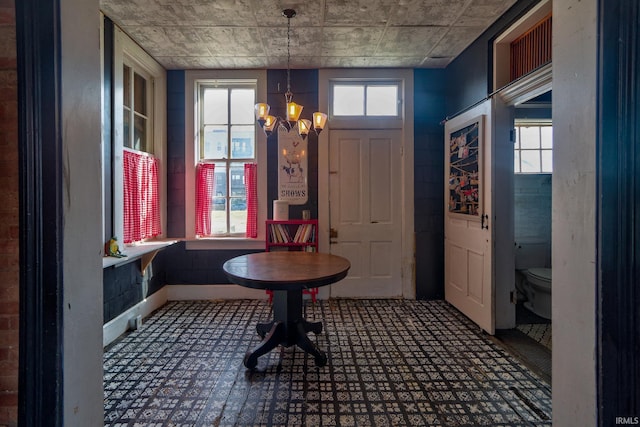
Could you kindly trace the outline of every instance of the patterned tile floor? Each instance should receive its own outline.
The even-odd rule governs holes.
[[[246,352],[260,341],[254,330],[256,322],[271,319],[270,307],[264,300],[170,302],[146,319],[142,328],[121,338],[104,351],[105,426],[480,426],[551,426],[551,386],[530,371],[482,333],[460,313],[443,301],[371,300],[329,300],[306,304],[306,319],[324,321],[325,330],[313,339],[328,354],[328,365],[316,368],[312,359],[295,347],[279,348],[261,357],[256,370],[248,372],[241,363]]]
[[[521,303],[516,305],[516,321],[517,325],[516,329],[522,332],[551,351],[552,349],[552,327],[551,320],[543,318],[531,312]]]
[[[521,331],[525,334],[550,350],[552,350],[552,329],[551,324],[517,324],[517,329]]]

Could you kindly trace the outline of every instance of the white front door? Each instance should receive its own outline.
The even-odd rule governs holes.
[[[492,178],[492,114],[491,101],[487,101],[446,122],[445,130],[445,299],[491,335],[495,330],[494,303],[495,294],[493,281],[492,262],[493,243],[492,204],[493,191]],[[477,173],[474,173],[474,150],[473,141],[478,140]],[[474,135],[474,124],[479,126]]]
[[[399,297],[403,296],[402,277],[402,214],[401,161],[402,149],[401,130],[337,130],[330,133],[329,160],[330,238],[330,252],[347,258],[351,263],[349,274],[342,282],[331,286],[331,297],[357,297],[368,298]]]

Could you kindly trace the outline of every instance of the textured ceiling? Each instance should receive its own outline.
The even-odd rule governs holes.
[[[291,8],[297,10],[297,16],[291,19],[291,68],[444,68],[517,0],[327,0],[305,1],[259,0],[101,0],[102,11],[167,69],[200,69],[287,68],[287,19],[282,16],[282,9]]]

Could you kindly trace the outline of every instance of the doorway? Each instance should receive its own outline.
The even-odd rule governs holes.
[[[553,174],[552,155],[553,154],[551,90],[515,107],[514,146],[514,213],[515,281],[517,301],[516,310],[516,329],[551,351],[551,252],[552,178]]]
[[[496,338],[527,366],[547,381],[551,383],[551,314],[546,312],[541,300],[537,305],[531,306],[532,299],[539,299],[543,297],[532,292],[527,275],[529,268],[534,272],[551,267],[551,191],[552,177],[551,152],[553,145],[551,138],[551,90],[541,95],[527,97],[531,99],[507,107],[511,111],[509,125],[513,132],[513,143],[508,154],[512,157],[509,164],[503,164],[512,171],[510,178],[512,185],[509,200],[513,223],[511,244],[503,243],[503,253],[509,253],[512,282],[509,294],[511,307],[515,305],[514,322],[511,326],[506,324],[496,331]],[[550,308],[550,295],[548,295],[548,308]]]
[[[366,297],[377,298],[394,296],[412,300],[416,296],[414,246],[414,137],[413,70],[394,70],[350,69],[330,70],[324,69],[319,71],[319,110],[329,112],[329,129],[318,136],[318,187],[319,251],[337,253],[347,249],[340,241],[353,232],[374,240],[373,244],[367,243],[369,253],[364,258],[383,259],[388,263],[367,267],[379,283],[373,287],[354,289],[352,296],[343,293],[348,289],[338,290],[342,283],[319,289],[319,297],[340,296]],[[336,116],[333,111],[331,89],[334,84],[347,81],[368,84],[390,82],[398,87],[398,109],[396,116]],[[368,199],[368,210],[378,212],[372,217],[368,217],[366,228],[373,227],[379,233],[394,233],[393,239],[368,236],[371,229],[366,230],[352,221],[342,221],[339,230],[333,226],[337,224],[335,191],[331,195],[332,183],[337,179],[344,179],[344,173],[353,174],[348,166],[356,163],[360,165],[367,164],[372,173],[358,174],[370,181],[364,186],[357,184],[361,189],[380,187],[388,194],[383,198],[375,192]],[[339,161],[341,167],[347,165],[341,178],[330,172],[336,163],[335,154],[346,156]],[[385,182],[378,170],[381,167],[393,172],[393,182]],[[351,274],[345,280],[355,280],[355,271],[366,264],[358,265],[358,258],[353,258]],[[348,158],[356,152],[363,155],[364,163]],[[384,220],[374,217],[389,208]],[[393,254],[393,259],[387,260],[384,254]],[[336,140],[343,140],[347,145],[343,147]],[[350,196],[342,199],[353,202],[354,198]],[[330,237],[338,230],[338,238]],[[386,159],[384,152],[390,153]],[[390,206],[381,206],[390,202]]]

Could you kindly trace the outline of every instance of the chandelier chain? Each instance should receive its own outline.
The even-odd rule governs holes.
[[[287,90],[285,94],[286,108],[286,120],[280,117],[276,117],[269,115],[270,107],[267,103],[259,103],[255,104],[256,119],[265,132],[267,136],[271,135],[276,126],[290,131],[295,125],[298,129],[299,136],[304,140],[312,128],[317,136],[326,125],[327,119],[327,115],[320,112],[313,112],[313,121],[306,119],[299,119],[303,106],[297,104],[292,101],[293,95],[291,91],[291,77],[290,73],[291,63],[291,19],[297,15],[295,9],[284,9],[281,14],[287,18]]]
[[[290,24],[291,18],[287,16],[287,93],[291,93],[290,82]]]

